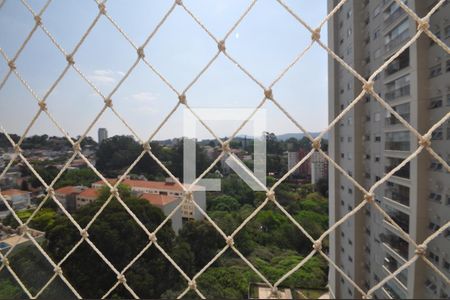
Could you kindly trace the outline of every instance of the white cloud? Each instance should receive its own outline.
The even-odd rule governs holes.
[[[110,85],[116,83],[124,74],[125,73],[121,71],[117,71],[106,69],[108,70],[94,70],[92,74],[88,76],[89,79],[95,83],[100,84],[108,84]]]
[[[140,102],[147,102],[145,103],[153,102],[158,98],[157,95],[151,92],[141,92],[133,94],[130,97],[131,100],[134,100]]]

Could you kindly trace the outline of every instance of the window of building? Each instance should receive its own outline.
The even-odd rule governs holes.
[[[377,112],[374,114],[374,118],[375,122],[376,122],[380,121],[381,117],[379,112]]]
[[[385,149],[387,150],[404,151],[410,151],[410,132],[408,131],[400,131],[398,132],[387,132],[385,136]]]
[[[409,38],[409,21],[410,20],[406,19],[405,20],[385,35],[384,42],[386,51],[389,51],[400,45],[403,41]]]
[[[443,259],[443,267],[446,271],[450,273],[450,264],[447,260]]]
[[[410,57],[409,48],[404,51],[395,59],[389,64],[385,71],[385,75],[388,76],[393,74],[409,66],[410,62]]]
[[[442,74],[442,67],[440,62],[439,64],[432,66],[429,70],[429,77],[432,78],[436,77]]]
[[[392,81],[386,84],[386,89],[385,98],[389,101],[397,99],[397,98],[410,95],[410,75],[408,74]]]
[[[434,140],[442,140],[443,138],[443,128],[441,127],[437,128],[432,134],[431,139]]]
[[[446,61],[446,72],[450,72],[450,59]]]
[[[352,141],[352,137],[350,137],[352,136],[348,137],[348,142],[351,143]]]
[[[379,48],[375,50],[374,53],[374,59],[376,59],[380,57],[381,55],[381,48]]]
[[[352,15],[352,11],[350,8],[349,11],[347,13],[347,19],[351,17]]]
[[[381,136],[380,135],[376,135],[374,138],[374,141],[377,142],[381,142]]]
[[[439,257],[438,255],[430,251],[429,254],[430,259],[434,261],[435,263],[439,263],[440,258]]]
[[[381,5],[377,5],[379,6],[375,7],[373,14],[373,16],[374,18],[378,16],[380,14],[381,10]]]
[[[373,34],[373,39],[375,40],[379,37],[380,33],[380,29],[376,29]]]
[[[441,38],[441,32],[439,27],[435,27],[433,31],[432,29],[432,33],[439,39]],[[434,39],[433,41],[430,37],[429,41],[430,39],[430,46],[434,45],[435,44]]]
[[[443,98],[442,96],[438,96],[430,99],[430,102],[429,109],[433,109],[438,108],[443,106]]]

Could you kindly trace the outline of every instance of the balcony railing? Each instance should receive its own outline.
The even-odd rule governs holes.
[[[406,241],[399,237],[390,233],[387,232],[380,235],[380,237],[381,241],[385,243],[393,250],[406,260],[408,260],[409,249],[409,245]]]
[[[387,27],[391,25],[395,20],[397,20],[403,16],[407,14],[405,12],[401,7],[397,7],[397,9],[387,17],[384,21],[384,26]]]
[[[410,37],[409,30],[405,30],[396,37],[388,42],[385,46],[385,52],[389,52],[402,44]]]
[[[386,92],[385,97],[386,100],[391,101],[401,97],[408,96],[410,95],[410,84],[404,86],[393,90],[388,92]]]

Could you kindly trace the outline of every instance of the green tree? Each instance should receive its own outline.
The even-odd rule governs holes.
[[[113,199],[103,211],[89,229],[89,238],[113,265],[120,270],[124,267],[145,247],[149,240],[145,233],[136,223],[118,201]],[[115,275],[90,247],[85,241],[78,248],[67,260],[63,267],[64,273],[74,285],[83,297],[92,298],[100,298],[117,280]],[[133,266],[125,274],[130,285],[139,296],[146,298],[159,298],[163,292],[179,282],[180,275],[161,254],[155,246],[151,246]],[[49,254],[59,262],[66,254],[80,239],[80,234],[67,218],[62,218],[57,220],[56,224],[46,235],[48,242],[46,248]],[[161,210],[138,198],[131,195],[128,189],[120,187],[121,197],[132,211],[149,230],[154,230],[165,218]],[[108,197],[110,192],[104,190],[97,201],[82,208],[74,214],[75,221],[85,227]],[[169,222],[167,226],[163,227],[157,234],[158,244],[171,254],[173,246],[174,234]],[[128,298],[130,293],[120,289],[115,292],[116,296]]]

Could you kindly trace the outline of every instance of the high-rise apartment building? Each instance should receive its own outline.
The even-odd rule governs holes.
[[[329,154],[346,172],[367,189],[395,167],[418,147],[418,140],[412,133],[372,97],[366,95],[334,128],[330,134]],[[422,134],[450,111],[450,56],[424,34],[375,78],[374,89],[393,109]],[[329,22],[328,33],[329,47],[348,64],[366,79],[408,41],[416,33],[417,23],[392,0],[348,0]],[[419,243],[450,220],[450,175],[440,163],[431,157],[425,150],[420,155],[396,173],[385,183],[375,190],[375,200],[411,238]],[[390,225],[378,211],[369,205],[340,226],[330,236],[330,256],[360,288],[366,291],[401,266],[414,255],[415,248],[404,239],[394,227]],[[373,298],[448,298],[450,294],[450,285],[420,259],[374,293]],[[334,119],[362,91],[362,83],[331,57],[329,63],[329,119]],[[363,199],[362,193],[335,168],[330,168],[330,224],[333,224],[358,205]],[[446,276],[450,278],[450,230],[447,230],[430,243],[425,256]],[[450,4],[448,0],[430,18],[430,30],[446,44],[450,45]],[[450,163],[450,122],[448,121],[433,133],[430,146],[446,161]],[[338,272],[331,268],[329,282],[332,293],[338,298],[356,298],[362,295]],[[403,0],[407,5],[421,17],[425,16],[438,1],[428,0]],[[328,0],[329,12],[340,1]]]
[[[98,142],[99,144],[103,142],[104,140],[108,138],[108,132],[106,128],[99,128],[98,131]]]

